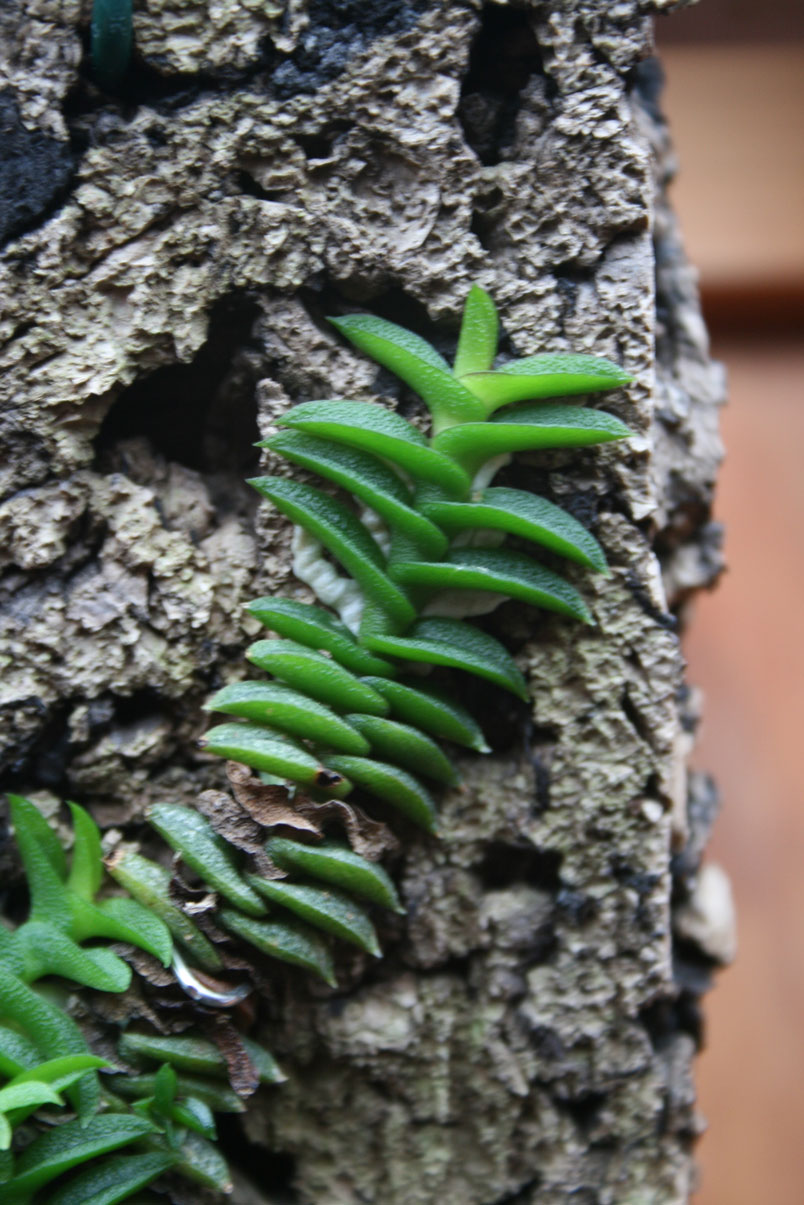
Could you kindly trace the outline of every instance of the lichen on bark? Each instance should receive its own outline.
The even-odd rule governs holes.
[[[517,648],[533,692],[531,708],[476,692],[496,752],[464,764],[466,786],[444,799],[443,840],[410,843],[399,867],[410,923],[389,933],[387,956],[368,978],[347,975],[337,998],[292,977],[279,984],[264,1032],[290,1078],[247,1116],[248,1139],[293,1158],[296,1200],[317,1205],[590,1201],[605,1205],[656,1205],[688,1199],[696,1126],[690,1068],[698,1035],[695,1002],[706,966],[688,934],[674,973],[671,898],[691,893],[712,808],[707,783],[684,773],[696,703],[685,687],[677,627],[686,600],[719,572],[718,533],[708,511],[719,454],[716,415],[723,382],[708,356],[693,283],[664,198],[669,148],[656,102],[650,19],[665,2],[351,4],[213,5],[162,0],[135,9],[137,68],[118,98],[98,92],[80,67],[87,5],[31,0],[14,34],[20,49],[3,79],[33,146],[54,144],[73,167],[66,197],[11,194],[19,220],[1,258],[0,405],[7,450],[2,467],[3,739],[8,782],[33,792],[78,796],[105,824],[135,828],[149,800],[191,800],[220,774],[195,748],[204,694],[242,672],[246,600],[292,584],[287,525],[252,505],[240,483],[250,466],[251,444],[289,403],[329,395],[388,401],[419,422],[412,395],[339,343],[322,318],[335,307],[373,310],[452,348],[464,294],[477,281],[500,306],[507,351],[586,350],[624,362],[635,380],[618,412],[638,434],[626,447],[520,459],[509,480],[546,494],[595,527],[613,566],[610,580],[580,580],[597,622],[587,631],[509,603],[487,622]]]

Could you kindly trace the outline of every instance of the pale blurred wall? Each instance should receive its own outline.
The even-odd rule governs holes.
[[[699,602],[685,641],[690,680],[704,687],[708,704],[695,762],[716,774],[725,801],[709,856],[726,867],[734,885],[739,917],[739,955],[706,1001],[708,1043],[698,1071],[699,1103],[711,1127],[698,1148],[703,1177],[695,1205],[802,1205],[804,1201],[804,871],[804,398],[804,2],[703,0],[700,8],[674,14],[658,24],[657,36],[668,80],[665,102],[681,166],[673,195],[691,258],[698,266],[715,355],[728,365],[731,401],[722,418],[727,452],[715,513],[726,522],[728,571],[715,593]]]

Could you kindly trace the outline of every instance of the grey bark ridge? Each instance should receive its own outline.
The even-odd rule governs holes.
[[[534,704],[489,715],[497,752],[464,763],[466,786],[444,800],[444,840],[408,845],[401,882],[410,917],[369,979],[358,965],[334,998],[291,978],[277,994],[264,1035],[290,1077],[247,1114],[247,1137],[294,1162],[295,1200],[306,1205],[503,1205],[667,1205],[689,1199],[697,1118],[690,1070],[701,1026],[696,1004],[715,959],[704,921],[674,946],[671,896],[689,902],[716,802],[710,782],[685,770],[700,700],[684,684],[676,614],[720,572],[719,531],[710,521],[723,377],[710,361],[695,290],[664,193],[672,162],[651,59],[651,15],[673,4],[571,0],[553,4],[221,3],[150,0],[135,10],[136,68],[117,98],[99,92],[81,72],[89,6],[76,0],[31,0],[4,6],[1,31],[11,52],[0,72],[1,119],[12,114],[21,154],[50,165],[48,189],[35,173],[3,181],[11,222],[0,273],[0,412],[6,452],[2,460],[3,755],[8,781],[52,808],[63,793],[83,801],[106,826],[134,822],[155,799],[190,802],[221,775],[195,748],[206,694],[243,670],[242,651],[255,629],[242,604],[273,589],[304,595],[290,577],[286,524],[247,498],[250,447],[289,403],[327,395],[392,400],[413,417],[411,397],[386,375],[342,346],[322,318],[334,309],[372,309],[452,348],[464,295],[478,281],[498,302],[508,352],[590,351],[625,363],[635,383],[605,403],[638,433],[627,445],[520,461],[516,483],[542,491],[594,526],[614,569],[609,581],[577,576],[597,623],[587,631],[509,603],[490,623],[519,645]]]

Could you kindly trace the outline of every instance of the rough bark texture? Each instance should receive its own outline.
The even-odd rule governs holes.
[[[694,287],[664,196],[669,156],[651,47],[651,14],[672,4],[575,0],[544,4],[291,0],[286,4],[144,0],[136,8],[137,65],[121,98],[101,94],[88,80],[85,47],[89,5],[73,0],[22,0],[3,6],[0,118],[13,152],[3,177],[2,343],[3,727],[6,779],[52,807],[63,793],[83,801],[104,825],[133,826],[153,799],[190,801],[220,773],[195,750],[204,695],[241,669],[249,629],[241,604],[278,587],[290,593],[286,524],[255,508],[240,480],[257,464],[250,445],[288,403],[318,397],[393,398],[410,415],[414,400],[388,376],[342,346],[322,318],[340,307],[374,310],[451,347],[468,285],[482,283],[500,305],[508,352],[575,349],[614,357],[634,373],[634,385],[607,404],[639,433],[628,445],[521,461],[510,480],[547,494],[594,527],[614,567],[610,580],[578,579],[598,623],[586,630],[509,603],[488,621],[518,653],[532,686],[532,709],[475,691],[496,752],[464,763],[466,786],[443,801],[443,840],[409,839],[397,868],[410,920],[385,934],[386,957],[378,966],[344,965],[340,993],[314,992],[300,976],[283,978],[267,1008],[266,1036],[290,1077],[248,1114],[248,1138],[288,1157],[270,1165],[306,1205],[490,1205],[504,1202],[651,1205],[688,1199],[696,1125],[691,1070],[699,1023],[695,999],[706,983],[708,915],[693,924],[695,876],[714,802],[710,785],[684,772],[695,716],[676,633],[680,607],[719,572],[718,532],[709,521],[722,382],[708,355]],[[687,911],[674,966],[672,899]]]

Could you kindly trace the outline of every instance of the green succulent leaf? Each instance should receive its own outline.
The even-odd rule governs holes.
[[[14,975],[4,970],[0,978],[0,1014],[6,1022],[14,1022],[32,1039],[40,1053],[49,1059],[71,1054],[89,1054],[85,1038],[73,1020]],[[90,1070],[69,1092],[70,1098],[82,1119],[96,1111],[100,1097],[100,1089],[97,1074]]]
[[[227,1163],[217,1148],[199,1134],[186,1131],[179,1145],[176,1170],[186,1177],[195,1181],[205,1187],[220,1193],[228,1193],[232,1191],[232,1183]]]
[[[180,1101],[171,1107],[170,1116],[172,1121],[177,1125],[183,1126],[211,1141],[215,1141],[217,1134],[214,1119],[214,1115],[209,1105],[201,1099],[190,1097],[184,1101]]]
[[[22,1072],[36,1068],[40,1063],[40,1056],[36,1046],[28,1037],[6,1025],[0,1025],[0,1074],[10,1078],[16,1076]],[[7,973],[4,968],[3,974]]]
[[[41,1135],[22,1151],[16,1162],[15,1175],[4,1187],[4,1200],[10,1203],[23,1199],[68,1170],[89,1160],[110,1152],[155,1132],[155,1127],[146,1119],[130,1114],[98,1114],[83,1122],[77,1120],[65,1123]]]
[[[313,931],[299,922],[257,921],[225,908],[220,914],[220,919],[225,927],[269,956],[303,968],[320,976],[331,986],[337,986],[330,951]]]
[[[403,532],[425,556],[441,556],[446,549],[447,540],[443,532],[413,507],[411,493],[394,470],[374,456],[357,448],[339,445],[301,431],[284,431],[266,441],[265,445],[291,461],[328,479],[348,490],[379,515],[391,529]]]
[[[12,820],[20,849],[23,854],[23,845],[19,843],[21,836],[26,848],[33,843],[37,845],[50,863],[58,878],[64,882],[67,877],[67,861],[65,852],[56,834],[40,811],[31,801],[14,794],[9,794],[8,799],[10,804]]]
[[[417,562],[395,565],[392,570],[399,581],[410,585],[426,587],[432,591],[448,589],[465,589],[487,591],[514,598],[591,623],[589,611],[577,591],[561,577],[520,553],[506,550],[483,548],[461,548],[451,552],[449,562]]]
[[[403,914],[405,910],[400,903],[394,884],[382,866],[363,857],[347,847],[329,840],[314,846],[275,836],[266,843],[266,851],[276,865],[285,870],[304,872],[312,877],[334,885],[381,906]]]
[[[250,876],[249,883],[270,902],[284,906],[314,927],[330,933],[376,957],[380,957],[381,953],[375,930],[366,912],[345,893],[335,888],[322,889],[318,887]]]
[[[179,805],[157,804],[150,809],[149,818],[152,825],[185,862],[222,895],[244,911],[255,916],[263,915],[265,911],[263,904],[236,869],[232,852],[225,842],[214,831],[206,819],[193,809]]]
[[[96,906],[110,924],[103,935],[123,941],[127,941],[152,954],[165,966],[170,965],[172,953],[172,942],[169,930],[164,922],[148,908],[135,900],[121,897],[113,897],[100,901]]]
[[[358,711],[381,715],[387,714],[390,708],[382,696],[330,658],[293,641],[273,639],[258,641],[247,650],[246,656],[255,665],[285,682],[290,686],[342,712]]]
[[[351,791],[351,782],[339,775],[335,775],[322,759],[312,755],[304,748],[283,735],[257,725],[232,723],[220,725],[210,730],[202,740],[203,747],[215,754],[303,786],[310,790],[327,792],[330,796],[341,798]]]
[[[70,802],[74,833],[74,842],[71,867],[68,879],[68,887],[86,900],[93,900],[99,889],[102,881],[103,867],[101,841],[98,826],[86,810],[74,803]]]
[[[245,1105],[233,1090],[219,1081],[182,1073],[178,1078],[178,1093],[181,1098],[191,1098],[202,1101],[214,1112],[239,1113],[245,1111]],[[111,1090],[114,1095],[136,1100],[154,1095],[155,1075],[151,1074],[142,1075],[119,1075],[114,1079]]]
[[[180,1071],[194,1073],[202,1076],[227,1077],[228,1071],[226,1060],[217,1045],[205,1038],[177,1036],[165,1037],[157,1035],[126,1032],[121,1036],[118,1046],[121,1057],[132,1062],[155,1061],[169,1064]],[[257,1072],[261,1083],[270,1084],[284,1082],[285,1077],[271,1055],[259,1045],[242,1036],[240,1040]],[[195,1094],[204,1096],[203,1090],[199,1088],[197,1081],[193,1081]]]
[[[132,0],[93,0],[91,16],[91,57],[93,74],[102,87],[114,90],[123,78],[130,62],[133,44]]]
[[[175,1164],[176,1156],[172,1153],[162,1150],[137,1154],[116,1156],[91,1167],[71,1178],[69,1182],[50,1196],[48,1205],[116,1205],[151,1183]]]
[[[399,625],[409,624],[415,617],[415,610],[403,591],[385,573],[385,559],[379,546],[363,525],[345,505],[314,487],[281,478],[266,477],[250,480],[250,484],[262,495],[270,500],[287,517],[313,535],[347,570],[365,593]]]
[[[272,727],[302,739],[307,739],[344,753],[363,754],[369,752],[369,744],[354,726],[334,713],[330,708],[287,686],[263,681],[245,681],[224,687],[205,704],[206,709],[243,717]]]
[[[4,1114],[16,1109],[28,1107],[36,1107],[43,1104],[63,1105],[63,1101],[56,1090],[48,1083],[35,1080],[24,1082],[18,1082],[0,1089],[0,1114]]]
[[[528,695],[527,684],[510,656],[501,644],[492,637],[469,624],[459,620],[442,618],[420,620],[405,637],[387,636],[366,637],[366,644],[373,650],[402,659],[462,669],[493,682],[527,701]]]
[[[437,815],[434,803],[425,788],[410,774],[396,766],[371,759],[346,755],[328,755],[324,760],[329,767],[340,773],[347,774],[353,782],[371,794],[389,803],[417,824],[433,834],[437,834]]]
[[[453,458],[472,476],[490,459],[503,453],[589,445],[626,438],[633,434],[620,420],[605,412],[572,405],[544,403],[517,408],[486,423],[467,423],[443,432],[434,439],[434,447]]]
[[[460,379],[468,373],[485,373],[492,365],[497,352],[499,321],[496,308],[489,294],[475,284],[469,291],[464,308],[457,351],[454,363],[454,375]]]
[[[453,375],[446,361],[424,340],[413,333],[390,322],[372,315],[356,314],[329,320],[347,339],[373,359],[393,372],[421,396],[431,413],[435,431],[451,425],[485,417],[484,407]]]
[[[358,645],[349,629],[332,615],[317,606],[281,598],[260,598],[249,604],[247,610],[262,623],[280,636],[315,650],[328,650],[339,664],[356,674],[376,674],[393,677],[395,672],[391,663],[373,656]]]
[[[620,366],[604,358],[581,354],[563,353],[548,353],[510,362],[493,372],[474,369],[469,370],[470,375],[462,375],[462,383],[485,404],[487,414],[504,405],[521,401],[585,394],[600,391],[617,389],[629,383],[632,378]]]
[[[302,403],[294,407],[279,420],[279,425],[307,431],[333,441],[364,449],[400,467],[414,479],[429,482],[440,487],[451,497],[466,497],[470,488],[470,480],[465,471],[448,456],[433,449],[420,431],[400,416],[377,404],[332,400]]]
[[[429,502],[423,508],[433,520],[450,533],[475,528],[503,531],[532,541],[587,567],[604,573],[608,572],[605,556],[598,542],[582,524],[564,510],[545,499],[522,490],[500,487],[484,489],[476,500],[464,503],[447,501]]]
[[[371,750],[374,755],[407,768],[443,784],[454,785],[459,781],[456,770],[438,745],[416,727],[381,717],[362,715],[352,715],[348,717],[352,723],[371,743]]]
[[[107,1060],[93,1055],[83,1054],[81,1055],[67,1055],[48,1060],[15,1075],[9,1086],[36,1080],[49,1084],[58,1092],[63,1091],[88,1071],[110,1066]]]
[[[84,949],[53,924],[32,920],[21,926],[15,934],[24,952],[27,979],[36,979],[48,974],[55,974],[96,990],[116,993],[127,990],[131,980],[131,971],[127,964],[110,950],[99,948]]]
[[[154,1087],[153,1091],[154,1107],[165,1116],[168,1116],[177,1096],[177,1078],[176,1073],[172,1066],[166,1062],[159,1068],[154,1077]]]
[[[31,802],[19,796],[11,795],[9,799],[11,817],[19,850],[26,873],[31,900],[30,919],[48,921],[57,924],[62,928],[68,928],[71,920],[71,911],[66,887],[53,852],[53,842],[55,838],[43,816]]]
[[[395,716],[436,736],[483,753],[490,751],[481,729],[467,709],[430,686],[418,684],[414,687],[408,682],[390,681],[375,677],[368,677],[364,680],[388,701]]]
[[[173,936],[189,951],[200,964],[208,969],[219,969],[221,961],[214,947],[191,920],[172,901],[170,894],[171,872],[158,864],[134,852],[114,856],[108,867],[111,876],[151,913],[162,921]]]

